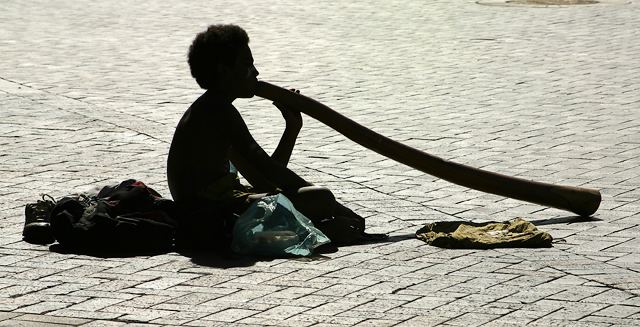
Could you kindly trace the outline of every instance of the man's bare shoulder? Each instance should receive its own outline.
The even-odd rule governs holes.
[[[227,114],[230,112],[238,112],[231,103],[223,101],[214,95],[206,92],[195,101],[189,108],[183,117],[183,121],[187,121],[196,123],[205,121],[214,117]]]
[[[237,137],[238,133],[242,134],[242,131],[246,129],[246,125],[239,111],[230,103],[211,97],[202,96],[196,101],[191,106],[184,115],[179,124],[178,129],[185,129],[190,130],[190,134],[195,128],[200,133],[213,136],[214,133],[219,137],[227,138],[230,137]]]

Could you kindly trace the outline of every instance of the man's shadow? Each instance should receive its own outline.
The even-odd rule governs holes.
[[[198,265],[219,268],[247,267],[255,265],[258,262],[269,262],[278,259],[286,259],[305,262],[329,260],[328,254],[334,253],[338,252],[339,248],[344,247],[376,243],[389,243],[411,238],[415,238],[415,235],[401,235],[399,236],[394,236],[381,240],[364,240],[351,244],[338,244],[328,243],[315,248],[312,254],[304,257],[300,256],[264,256],[239,254],[232,251],[230,247],[225,247],[208,251],[193,249],[178,250],[177,252],[182,255],[190,258],[193,263]]]
[[[338,251],[340,247],[346,247],[350,245],[325,244],[315,249],[312,255],[306,257],[294,256],[287,257],[277,256],[268,256],[248,255],[240,254],[233,252],[229,246],[222,246],[215,248],[204,249],[190,248],[184,248],[173,246],[168,248],[154,249],[131,249],[131,250],[96,248],[84,248],[68,246],[56,243],[49,246],[49,250],[56,253],[63,254],[83,255],[102,259],[111,258],[130,258],[140,256],[154,256],[172,253],[177,253],[190,259],[192,263],[202,266],[224,269],[228,268],[245,267],[249,267],[254,265],[258,262],[268,262],[278,259],[286,259],[305,262],[312,261],[319,261],[331,259],[327,255]],[[406,235],[389,237],[388,239],[375,241],[377,243],[386,242],[393,242],[408,238],[410,238]],[[374,242],[359,242],[351,245],[359,245]]]
[[[182,248],[174,246],[169,248],[155,249],[147,249],[117,250],[82,248],[65,246],[58,243],[50,245],[49,250],[56,253],[65,254],[85,255],[100,258],[127,258],[139,256],[152,256],[165,254],[174,252],[186,257],[190,258],[193,263],[202,266],[224,269],[238,267],[249,267],[254,265],[258,262],[268,262],[277,259],[282,259],[284,257],[275,257],[238,254],[234,252],[227,246],[221,246],[217,248],[205,250],[190,248]],[[403,234],[399,235],[394,235],[382,240],[364,241],[348,245],[344,244],[337,244],[329,243],[316,248],[311,256],[305,257],[289,257],[288,259],[299,261],[310,261],[329,260],[327,254],[336,253],[340,248],[365,244],[378,243],[391,243],[416,238],[416,234]],[[536,226],[540,226],[556,224],[569,224],[587,222],[601,221],[604,220],[596,217],[570,216],[536,220],[529,221]]]

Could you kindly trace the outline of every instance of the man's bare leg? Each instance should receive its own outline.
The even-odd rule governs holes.
[[[299,211],[311,220],[317,228],[321,230],[326,236],[334,242],[342,244],[347,243],[352,243],[358,240],[362,224],[358,220],[351,217],[335,216],[337,203],[332,192],[326,188],[314,186],[300,188],[294,192],[288,191],[283,192],[292,202],[298,211]]]

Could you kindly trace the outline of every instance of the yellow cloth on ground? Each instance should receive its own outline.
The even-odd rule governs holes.
[[[515,219],[504,223],[494,222],[482,223],[460,222],[438,222],[429,224],[423,227],[416,232],[416,237],[436,247],[463,249],[476,249],[528,247],[550,247],[553,239],[547,232],[539,231],[532,223],[520,218]]]

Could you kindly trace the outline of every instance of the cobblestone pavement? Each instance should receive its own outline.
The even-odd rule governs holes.
[[[640,326],[640,88],[640,9],[635,1],[625,5],[535,6],[486,6],[463,0],[247,1],[140,0],[136,1],[2,0],[0,12],[0,326],[322,326]],[[476,167],[538,181],[599,189],[604,196],[599,212],[585,220],[569,213],[470,190],[405,167],[361,147],[308,117],[291,162],[292,168],[315,183],[330,187],[343,202],[368,219],[371,231],[391,233],[389,242],[344,247],[310,261],[282,259],[268,260],[188,256],[177,253],[122,257],[100,257],[60,251],[54,246],[31,245],[21,240],[24,204],[36,201],[41,193],[59,196],[136,177],[168,197],[164,163],[175,124],[188,105],[202,92],[189,75],[185,57],[191,39],[211,23],[236,23],[247,29],[261,79],[285,87],[294,87],[375,131],[439,157]],[[506,221],[517,217],[526,218],[561,241],[548,249],[452,250],[432,247],[413,237],[417,228],[434,221]],[[236,101],[252,131],[266,149],[273,149],[282,131],[283,120],[269,102],[256,98]]]

